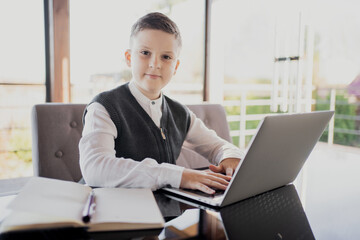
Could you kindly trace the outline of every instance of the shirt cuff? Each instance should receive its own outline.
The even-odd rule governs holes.
[[[159,178],[159,185],[158,183],[159,188],[163,187],[167,185],[171,185],[171,187],[175,188],[179,188],[180,186],[182,176],[183,170],[184,172],[184,167],[178,166],[173,164],[163,163],[160,165],[162,169],[161,170]]]
[[[224,160],[228,158],[238,158],[242,160],[244,159],[245,155],[246,154],[242,151],[238,150],[237,151],[233,151],[227,152],[222,153],[222,157],[221,155],[218,159],[217,157],[218,161],[218,165],[219,164]]]

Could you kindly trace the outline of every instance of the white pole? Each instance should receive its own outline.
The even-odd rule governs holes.
[[[330,119],[328,134],[328,144],[331,145],[333,144],[334,132],[334,122],[335,117],[333,116],[331,120]],[[335,89],[331,89],[330,96],[330,110],[335,111],[336,97],[336,91]]]
[[[306,53],[307,59],[307,63],[305,88],[305,98],[306,102],[305,111],[307,112],[311,112],[312,94],[312,82],[313,68],[314,48],[314,31],[312,27],[308,25],[307,28],[307,40],[306,38],[307,45],[306,43],[307,49],[307,55]]]
[[[285,60],[283,63],[283,67],[282,84],[282,103],[280,108],[282,112],[286,112],[288,111],[289,91],[289,74],[290,62],[289,60]],[[286,28],[284,28],[284,35],[285,33],[284,40],[284,50],[283,52],[284,56],[288,56],[289,54],[289,40],[290,42],[289,34],[286,30]]]
[[[301,107],[302,89],[302,83],[303,81],[302,76],[303,66],[302,62],[302,58],[304,50],[304,29],[301,11],[299,14],[299,29],[298,48],[298,58],[299,56],[297,67],[296,87],[295,102],[295,112],[301,112]]]
[[[241,149],[245,149],[245,140],[246,132],[245,134],[246,128],[246,104],[247,106],[246,99],[246,94],[247,94],[245,90],[241,92],[241,99],[240,116],[240,129],[239,144]]]
[[[218,103],[222,104],[224,100],[224,80],[225,58],[225,38],[227,29],[223,27],[226,23],[226,19],[221,15],[221,10],[224,6],[224,4],[217,4],[217,11],[212,11],[212,17],[217,21],[212,21],[212,29],[211,33],[210,50],[211,55],[210,59],[209,82],[209,102],[214,103]]]
[[[276,57],[277,59],[279,56],[279,46],[278,48],[279,42],[277,28],[277,18],[275,19],[274,36],[274,68],[272,85],[272,89],[271,100],[272,98],[271,105],[271,111],[273,112],[277,112],[278,108],[278,101],[279,83],[279,66],[280,62],[276,61]]]

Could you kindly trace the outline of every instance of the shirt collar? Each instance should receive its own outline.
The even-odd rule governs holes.
[[[162,101],[163,95],[161,91],[159,99],[151,100],[147,97],[139,90],[134,81],[135,80],[131,80],[129,84],[129,88],[131,93],[135,98],[138,102],[147,105],[156,105],[160,107],[161,107],[162,103]]]

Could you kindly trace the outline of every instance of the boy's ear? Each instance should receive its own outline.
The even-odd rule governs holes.
[[[128,48],[125,52],[125,59],[128,66],[129,67],[131,67],[131,50],[129,49]]]
[[[179,66],[180,62],[178,59],[175,67],[174,75],[175,75]]]

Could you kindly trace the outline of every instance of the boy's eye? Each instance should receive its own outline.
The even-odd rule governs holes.
[[[150,55],[150,52],[148,51],[141,51],[141,54],[146,55]]]
[[[163,58],[167,60],[168,60],[172,59],[172,57],[167,55],[164,55]]]

